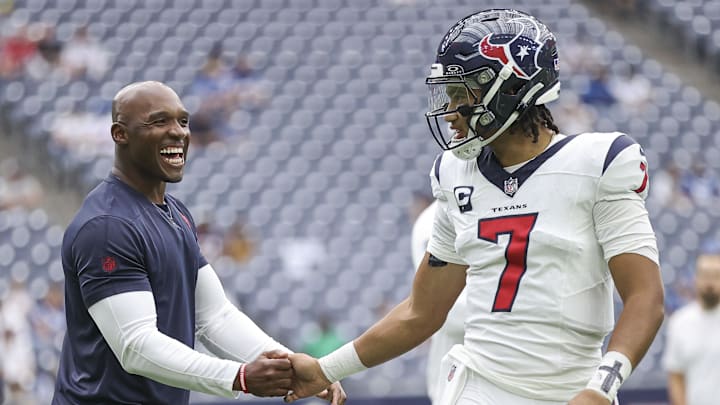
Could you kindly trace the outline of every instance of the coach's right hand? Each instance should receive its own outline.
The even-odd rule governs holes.
[[[252,362],[246,364],[244,368],[244,388],[241,380],[242,376],[239,370],[233,386],[234,390],[247,392],[259,397],[274,396],[284,396],[291,388],[292,379],[294,374],[288,353],[277,350],[273,350],[262,354]]]

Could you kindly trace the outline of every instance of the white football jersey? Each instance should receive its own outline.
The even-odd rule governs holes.
[[[467,313],[464,344],[473,361],[468,366],[501,388],[528,398],[566,402],[586,385],[600,359],[603,339],[614,327],[613,284],[607,262],[619,253],[638,253],[658,262],[656,240],[643,202],[648,192],[647,162],[641,147],[628,136],[620,133],[587,133],[574,136],[555,135],[545,151],[530,161],[504,169],[487,147],[476,160],[462,161],[448,151],[438,157],[430,174],[434,197],[439,200],[428,251],[441,260],[467,265]]]

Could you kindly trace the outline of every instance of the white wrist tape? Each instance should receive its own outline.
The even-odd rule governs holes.
[[[362,364],[356,351],[353,342],[351,341],[340,348],[318,360],[320,366],[327,379],[332,383],[339,381],[351,375],[367,369],[365,365]]]
[[[615,351],[611,351],[604,355],[595,373],[588,383],[585,389],[590,389],[600,393],[610,401],[610,403],[614,403],[618,390],[623,383],[632,372],[632,365],[629,359],[622,353]]]

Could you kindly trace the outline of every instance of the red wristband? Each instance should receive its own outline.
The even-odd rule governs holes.
[[[245,374],[246,363],[242,363],[239,373],[239,379],[242,392],[246,393],[250,393],[249,392],[247,388]]]

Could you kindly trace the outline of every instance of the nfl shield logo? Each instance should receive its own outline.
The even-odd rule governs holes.
[[[453,379],[457,366],[453,364],[451,367],[449,374],[447,378],[448,383],[449,382]]]
[[[517,192],[519,187],[517,178],[509,177],[511,178],[506,179],[504,183],[504,193],[511,197]]]

